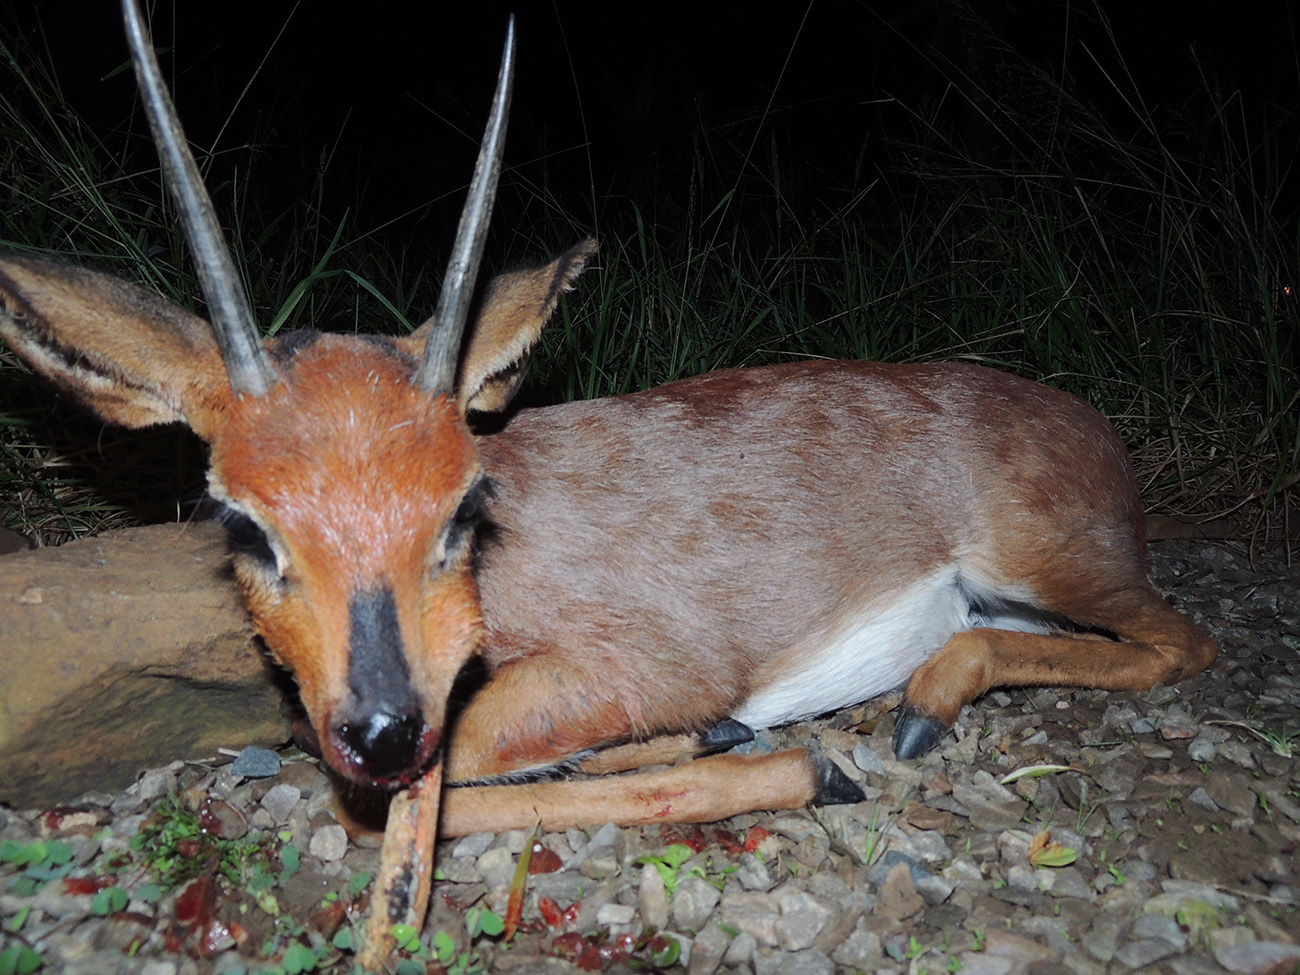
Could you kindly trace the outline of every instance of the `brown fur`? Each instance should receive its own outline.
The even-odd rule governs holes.
[[[480,780],[553,764],[613,742],[702,730],[800,668],[847,625],[899,597],[938,565],[959,564],[1057,618],[1118,637],[979,629],[958,633],[912,674],[905,700],[915,712],[951,724],[961,706],[993,685],[1047,683],[1137,689],[1196,673],[1215,656],[1211,639],[1162,601],[1146,581],[1140,500],[1126,452],[1108,422],[1078,399],[1032,382],[976,366],[806,363],[701,376],[630,396],[519,412],[494,434],[472,438],[463,413],[505,406],[547,317],[596,249],[586,241],[544,268],[507,275],[490,286],[463,360],[456,399],[423,395],[409,381],[429,328],[391,342],[327,335],[272,350],[282,380],[260,400],[231,394],[214,344],[194,317],[109,277],[25,258],[0,258],[0,332],[25,359],[112,421],[134,426],[183,419],[212,444],[212,491],[263,527],[276,564],[241,558],[236,568],[255,621],[273,652],[294,671],[328,759],[346,776],[366,778],[331,741],[332,717],[349,692],[349,598],[379,588],[391,592],[406,661],[427,728],[405,774],[416,778],[435,757],[453,681],[468,657],[481,652],[491,674],[451,729],[446,772],[452,781]],[[633,815],[636,779],[573,806],[567,783],[459,798],[449,809],[494,809],[483,822],[525,824],[540,796],[590,822]],[[467,550],[443,551],[454,513],[481,474],[494,486],[490,536],[474,564]],[[754,771],[753,801],[793,778],[805,802],[816,785],[805,756],[788,756]],[[729,764],[716,789],[733,792]]]

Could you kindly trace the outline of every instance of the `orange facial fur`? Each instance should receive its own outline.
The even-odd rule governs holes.
[[[282,579],[241,561],[236,568],[257,628],[279,660],[296,673],[310,717],[333,764],[345,770],[328,744],[332,713],[348,692],[350,640],[349,604],[354,595],[386,589],[392,593],[411,680],[437,742],[450,683],[477,646],[480,628],[477,594],[465,551],[443,552],[446,527],[479,471],[473,440],[451,399],[420,393],[409,380],[413,363],[390,345],[353,338],[322,335],[299,350],[284,365],[284,379],[266,397],[234,400],[212,442],[212,494],[250,515],[267,534]]]

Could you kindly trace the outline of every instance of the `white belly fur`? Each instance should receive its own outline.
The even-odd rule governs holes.
[[[881,604],[868,605],[857,619],[829,635],[826,643],[808,648],[798,667],[755,691],[731,716],[754,729],[773,727],[858,703],[902,686],[916,669],[957,632],[983,626],[1043,633],[1050,629],[1039,622],[1001,613],[986,618],[972,611],[968,594],[958,585],[959,573],[957,566],[946,566]],[[1024,599],[1026,592],[1002,593],[1005,598]],[[968,591],[974,581],[967,571],[961,574]],[[998,587],[975,584],[979,590],[996,593]]]

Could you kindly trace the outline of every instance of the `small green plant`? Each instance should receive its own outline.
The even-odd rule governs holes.
[[[1089,804],[1087,800],[1087,781],[1083,781],[1079,807],[1075,827],[1076,833],[1083,833],[1088,821],[1104,801],[1104,796]]]
[[[0,975],[29,975],[39,970],[44,964],[43,957],[26,945],[14,945],[0,950]]]
[[[91,909],[92,913],[101,916],[109,916],[125,909],[129,902],[129,897],[124,889],[114,886],[99,891],[94,896]]]
[[[740,868],[736,865],[729,865],[719,868],[714,867],[711,857],[703,866],[698,865],[688,870],[688,875],[699,877],[720,891],[724,889],[727,878]]]
[[[163,798],[155,811],[142,825],[129,846],[132,850],[143,855],[146,868],[166,887],[173,887],[206,871],[215,862],[216,872],[235,885],[240,886],[250,879],[251,859],[259,850],[258,843],[217,837],[201,829],[198,813],[190,809],[177,797],[173,795]]]
[[[1300,729],[1294,729],[1278,730],[1266,729],[1262,732],[1263,738],[1275,755],[1285,758],[1292,758],[1294,753],[1294,745],[1300,738]]]
[[[454,939],[444,931],[435,932],[433,940],[433,955],[448,975],[479,975],[482,971],[477,953],[472,950],[459,951]],[[425,975],[427,968],[422,967],[417,970],[412,968],[412,975]],[[400,965],[398,965],[398,975],[402,975]],[[417,959],[408,959],[409,962]]]
[[[299,975],[316,971],[318,967],[324,959],[308,946],[300,943],[295,943],[286,949],[279,964],[287,975]]]
[[[352,899],[356,899],[365,889],[370,884],[372,877],[369,872],[362,871],[355,874],[350,877],[347,885],[348,896]]]
[[[64,841],[36,841],[22,845],[13,840],[0,841],[0,863],[7,863],[20,869],[29,869],[39,867],[44,864],[59,866],[67,863],[72,857],[72,847]]]
[[[681,944],[677,939],[669,937],[664,939],[665,943],[662,949],[651,954],[650,963],[656,968],[669,968],[678,962],[681,951]]]
[[[504,919],[486,907],[476,906],[467,910],[465,918],[466,928],[471,939],[484,935],[494,937],[501,935],[504,929]]]
[[[887,817],[885,821],[881,824],[881,803],[878,799],[873,805],[867,822],[864,843],[864,866],[871,866],[883,855],[886,843],[886,834],[893,821],[893,817]]]
[[[411,925],[399,923],[393,925],[391,932],[398,949],[410,953],[416,953],[420,948],[419,931]]]
[[[7,892],[20,897],[32,897],[46,882],[67,877],[74,867],[72,847],[62,840],[39,841],[23,844],[11,840],[0,843],[0,864],[7,864],[22,872],[6,888]]]
[[[282,867],[278,877],[278,882],[283,884],[301,868],[301,854],[298,848],[290,843],[286,843],[281,849],[279,854]]]
[[[674,896],[676,887],[680,879],[680,869],[694,854],[687,844],[673,844],[660,854],[650,854],[640,857],[634,862],[638,865],[652,864],[662,878],[668,895],[670,899]]]

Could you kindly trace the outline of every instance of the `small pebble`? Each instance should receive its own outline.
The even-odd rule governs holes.
[[[269,778],[278,774],[281,768],[281,760],[278,753],[268,749],[250,745],[242,749],[229,768],[233,774],[249,779]]]
[[[309,853],[323,861],[330,862],[341,860],[347,852],[348,842],[346,831],[342,826],[336,823],[332,823],[318,828],[312,835],[309,847]]]

